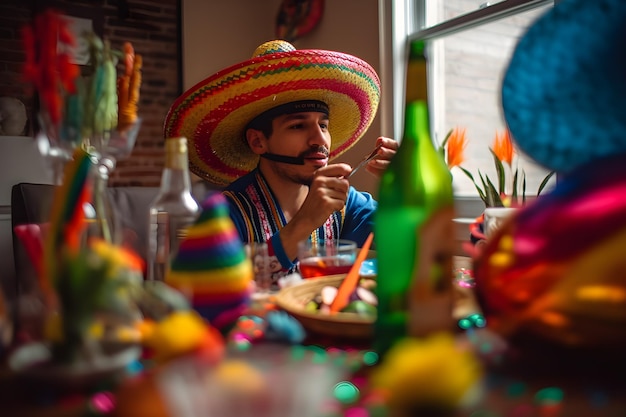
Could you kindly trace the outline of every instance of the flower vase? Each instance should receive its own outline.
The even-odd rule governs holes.
[[[141,124],[141,118],[122,131],[116,130],[104,132],[83,140],[83,147],[91,154],[94,167],[92,173],[93,183],[91,203],[85,208],[88,221],[87,237],[97,237],[113,244],[120,244],[122,237],[121,225],[108,191],[109,178],[115,167],[118,159],[126,158],[132,152]]]
[[[113,171],[115,163],[114,159],[107,157],[93,157],[94,165],[90,174],[92,177],[92,191],[90,203],[85,204],[84,209],[87,222],[87,229],[84,243],[86,244],[89,238],[99,238],[109,243],[118,244],[120,239],[121,234],[118,216],[116,214],[114,206],[107,191],[108,187],[109,175]]]
[[[80,143],[77,132],[73,130],[67,129],[62,130],[53,125],[48,114],[44,109],[38,113],[37,118],[39,125],[39,130],[35,136],[35,142],[40,153],[47,162],[53,178],[53,184],[57,185],[61,185],[63,181],[64,169],[65,165],[72,159],[73,152]]]
[[[518,209],[513,207],[487,207],[480,216],[476,218],[474,222],[470,224],[470,241],[476,251],[480,251],[488,242],[490,237],[494,236],[510,217],[512,217]]]

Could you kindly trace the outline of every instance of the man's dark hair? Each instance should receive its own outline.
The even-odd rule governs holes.
[[[269,138],[273,132],[273,128],[272,124],[273,120],[276,116],[271,118],[267,117],[261,118],[256,118],[251,122],[247,126],[245,130],[246,131],[251,128],[253,129],[260,130],[264,134],[266,138]]]
[[[302,100],[300,101],[290,102],[272,108],[262,113],[252,120],[246,127],[245,132],[250,128],[259,130],[267,137],[271,136],[273,131],[272,126],[272,121],[277,117],[281,115],[297,113],[307,111],[316,111],[324,113],[328,116],[329,112],[328,106],[323,102],[316,100]]]

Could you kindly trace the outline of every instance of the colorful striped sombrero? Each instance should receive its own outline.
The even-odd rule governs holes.
[[[296,50],[289,42],[277,40],[264,43],[258,47],[251,59],[222,70],[200,82],[188,90],[173,103],[166,117],[164,128],[164,137],[185,136],[189,141],[189,158],[191,171],[210,182],[223,187],[256,167],[259,157],[250,150],[246,142],[244,129],[251,120],[265,111],[280,105],[301,100],[318,100],[327,104],[332,122],[329,129],[332,136],[330,159],[339,156],[355,144],[364,134],[375,117],[380,97],[380,81],[374,69],[363,60],[347,54],[323,50]]]

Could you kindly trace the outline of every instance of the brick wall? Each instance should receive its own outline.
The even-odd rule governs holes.
[[[34,105],[33,98],[21,79],[21,67],[24,60],[20,37],[20,28],[31,20],[34,13],[44,7],[53,6],[69,15],[93,19],[96,31],[111,41],[112,47],[120,49],[124,41],[129,41],[134,45],[136,53],[143,54],[143,79],[139,109],[143,123],[132,154],[127,159],[119,161],[111,179],[110,185],[154,186],[159,184],[164,161],[162,125],[170,105],[181,92],[179,55],[180,51],[179,18],[180,0],[1,0],[0,5],[0,96],[16,97],[25,103],[30,114]],[[27,134],[32,134],[32,123]]]

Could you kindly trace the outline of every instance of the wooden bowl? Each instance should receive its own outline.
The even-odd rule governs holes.
[[[275,300],[277,305],[298,320],[307,331],[326,336],[338,337],[344,339],[367,339],[372,337],[375,318],[361,316],[355,313],[337,313],[332,315],[306,311],[304,306],[320,293],[322,288],[326,286],[332,286],[339,287],[346,274],[323,277],[307,279],[294,286],[282,289],[276,296]]]

